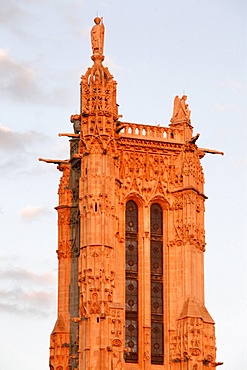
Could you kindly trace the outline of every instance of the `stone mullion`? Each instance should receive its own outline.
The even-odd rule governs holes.
[[[140,224],[143,225],[143,232],[141,252],[140,269],[141,281],[140,288],[142,300],[142,305],[139,306],[140,313],[142,317],[142,334],[141,339],[142,347],[140,352],[142,357],[141,359],[144,364],[144,369],[147,370],[151,369],[151,309],[150,305],[151,301],[150,291],[151,293],[150,272],[150,207],[143,207],[143,219],[140,220]]]

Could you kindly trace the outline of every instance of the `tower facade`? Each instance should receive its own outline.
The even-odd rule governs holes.
[[[138,370],[202,370],[219,365],[216,361],[215,333],[214,322],[206,308],[204,296],[204,262],[205,242],[204,219],[204,176],[200,161],[206,152],[220,153],[212,150],[198,148],[190,119],[190,111],[185,97],[175,97],[171,123],[166,127],[137,124],[120,121],[116,96],[117,85],[107,67],[103,66],[104,30],[103,20],[97,17],[91,35],[93,64],[81,78],[81,101],[80,114],[71,115],[74,133],[59,134],[70,138],[70,158],[66,160],[42,159],[47,162],[56,163],[62,174],[59,185],[58,224],[58,307],[57,320],[50,338],[50,370]]]

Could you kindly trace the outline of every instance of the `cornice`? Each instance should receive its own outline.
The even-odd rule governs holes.
[[[154,146],[158,149],[165,149],[177,151],[181,151],[182,148],[184,144],[182,143],[176,142],[172,142],[164,139],[164,140],[157,139],[153,138],[153,139],[141,137],[140,138],[136,137],[124,136],[123,134],[118,140],[118,145],[123,146],[127,144],[132,146],[136,148],[137,147],[141,149],[142,145],[144,147],[148,147]]]
[[[204,199],[208,199],[208,197],[204,194],[199,192],[196,188],[192,187],[182,187],[184,188],[180,188],[175,190],[170,191],[170,193],[179,193],[187,191],[192,191],[199,195],[200,197],[201,195]]]

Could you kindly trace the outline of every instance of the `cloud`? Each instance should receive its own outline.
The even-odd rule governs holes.
[[[0,90],[2,94],[2,97],[13,99],[23,102],[30,102],[43,100],[44,95],[41,89],[38,85],[36,79],[36,72],[28,63],[22,62],[17,61],[8,54],[6,50],[0,48],[0,69],[1,73],[0,78]]]
[[[221,87],[225,89],[228,89],[234,92],[235,93],[241,93],[245,90],[245,86],[241,83],[232,79],[228,79],[230,78],[223,80],[219,85],[219,87]]]
[[[0,15],[0,22],[3,24],[8,24],[13,22],[21,18],[24,14],[23,8],[22,10],[15,0],[11,0],[5,1],[7,0],[1,0],[0,3],[1,10]]]
[[[47,1],[43,0],[23,0],[19,1],[13,0],[0,0],[0,6],[1,10],[0,15],[0,22],[1,26],[8,27],[9,31],[14,32],[19,35],[23,35],[23,31],[29,23],[30,19],[32,15],[32,8],[38,5],[39,9],[39,13],[41,13],[41,8],[44,9],[46,5]]]
[[[0,126],[0,150],[2,150],[4,148],[8,148],[11,150],[16,150],[23,149],[23,140],[21,140],[21,135],[15,132],[9,128],[4,126],[1,123]]]
[[[20,132],[15,131],[1,124],[0,125],[0,162],[1,176],[5,175],[14,171],[15,175],[18,168],[18,174],[22,173],[24,167],[27,173],[28,171],[28,160],[31,160],[30,165],[32,161],[32,168],[37,161],[34,159],[38,157],[37,148],[38,148],[49,142],[50,138],[44,134],[33,130],[28,131]],[[35,173],[32,169],[31,174]]]
[[[45,215],[50,212],[49,211],[49,210],[44,208],[44,207],[27,206],[21,210],[19,214],[22,219],[26,221],[30,221],[38,218],[41,216]]]
[[[0,289],[0,300],[1,302],[0,307],[0,311],[11,313],[15,313],[30,315],[41,316],[45,317],[52,312],[55,305],[55,293],[44,291],[29,291],[25,292],[23,289],[20,288],[16,289]]]
[[[241,110],[240,106],[239,105],[230,103],[231,104],[221,104],[219,103],[214,105],[214,110],[218,112],[240,112]]]
[[[46,316],[53,312],[56,306],[56,296],[55,291],[56,281],[55,274],[51,272],[46,272],[42,274],[38,274],[21,268],[10,269],[6,268],[1,270],[0,271],[0,280],[2,284],[0,288],[0,311],[5,312],[24,315],[32,315],[42,317]]]
[[[51,272],[46,272],[42,274],[38,274],[30,271],[23,268],[19,268],[9,269],[9,268],[5,270],[0,270],[0,278],[1,280],[5,279],[11,281],[19,281],[31,283],[31,282],[39,285],[48,284],[55,284],[56,280],[55,274]]]
[[[28,147],[33,144],[37,142],[43,141],[48,139],[48,137],[42,133],[33,130],[29,131],[22,132],[17,132],[1,124],[0,125],[0,150],[7,148],[9,152],[10,151],[14,151],[25,150],[25,148],[28,144]]]
[[[0,49],[0,92],[2,97],[7,99],[14,100],[16,102],[32,104],[33,103],[40,104],[59,105],[63,105],[69,100],[70,96],[67,90],[61,86],[61,79],[59,82],[60,86],[50,86],[50,84],[46,84],[40,85],[44,79],[39,76],[37,71],[30,63],[18,61],[11,57],[7,51],[3,49]],[[48,82],[54,82],[53,80]]]

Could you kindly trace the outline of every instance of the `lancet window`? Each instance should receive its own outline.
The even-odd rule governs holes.
[[[163,364],[164,360],[164,329],[163,327],[164,323],[163,300],[163,218],[161,206],[157,203],[151,205],[150,216],[150,268],[151,290],[151,364]]]
[[[129,200],[126,205],[125,223],[126,255],[126,288],[125,301],[126,309],[125,313],[126,327],[126,345],[130,350],[126,356],[125,361],[134,363],[138,363],[138,208],[136,203],[132,200]]]

